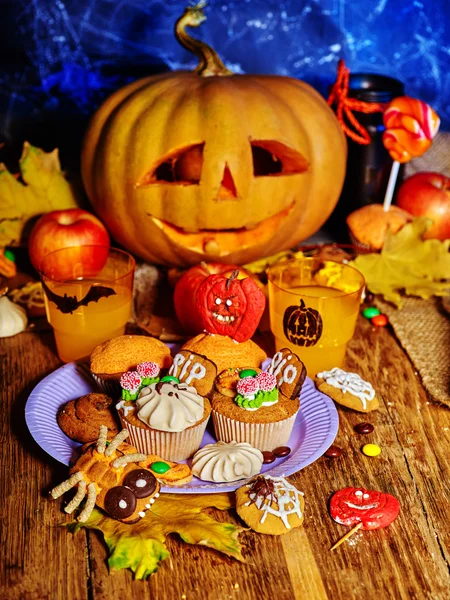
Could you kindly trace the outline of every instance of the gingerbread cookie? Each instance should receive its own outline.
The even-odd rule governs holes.
[[[249,376],[256,376],[262,369],[250,367],[236,368],[229,368],[222,371],[217,377],[215,383],[215,389],[219,393],[232,398],[236,396],[237,392],[236,387],[241,378]]]
[[[317,374],[315,380],[316,385],[319,390],[329,396],[337,403],[354,410],[366,413],[375,410],[379,408],[379,402],[374,389],[371,384],[365,381],[357,373],[350,373],[338,368],[333,368],[332,370],[322,372]]]
[[[195,388],[198,394],[202,396],[207,396],[212,390],[217,373],[217,367],[213,362],[204,356],[191,351],[182,349],[175,355],[172,365],[169,370],[169,375],[178,379],[180,383],[184,383]]]
[[[283,348],[274,355],[268,368],[268,373],[273,374],[277,380],[277,386],[281,394],[291,399],[297,399],[299,395],[306,377],[306,369],[304,365],[297,355],[287,348]]]
[[[160,485],[153,473],[147,468],[140,466],[140,462],[146,460],[146,455],[137,452],[136,448],[124,442],[128,435],[128,430],[123,430],[107,444],[107,428],[101,425],[96,444],[91,444],[84,448],[83,452],[70,471],[70,477],[51,491],[52,497],[56,499],[72,488],[77,487],[77,493],[64,509],[69,515],[79,507],[85,496],[87,496],[86,504],[76,520],[83,523],[88,520],[95,505],[103,509],[113,518],[126,523],[133,523],[144,517],[146,512],[159,496]]]
[[[90,393],[69,402],[61,406],[57,415],[57,421],[59,426],[68,437],[83,444],[97,440],[100,425],[106,425],[108,432],[107,436],[109,440],[116,435],[120,429],[118,424],[118,420],[112,410],[112,400],[109,396],[99,393]]]
[[[298,490],[283,477],[257,476],[256,478],[236,491],[236,509],[238,514],[249,527],[259,533],[274,535],[282,535],[293,529],[302,525],[304,518],[304,494]]]

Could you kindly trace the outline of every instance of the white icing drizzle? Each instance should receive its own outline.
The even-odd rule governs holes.
[[[134,406],[129,405],[127,406],[125,405],[125,401],[123,400],[116,404],[116,410],[118,410],[122,409],[123,411],[123,416],[126,417],[127,417],[129,413],[134,411]]]
[[[193,366],[189,375],[186,379],[186,384],[190,385],[193,379],[200,379],[204,378],[206,374],[206,370],[205,366],[200,363],[196,362]]]
[[[181,365],[183,365],[185,358],[182,354],[179,353],[174,356],[173,362],[169,370],[169,375],[176,377],[178,377],[178,370]]]
[[[183,354],[179,353],[174,358],[172,365],[169,370],[169,375],[176,377],[181,381],[185,381],[189,386],[194,379],[200,380],[204,378],[206,374],[206,370],[205,366],[198,362],[196,362],[191,366],[195,356],[191,354],[187,359]],[[178,373],[181,366],[181,371],[178,376]]]
[[[296,514],[300,519],[302,516],[300,501],[300,497],[305,495],[287,481],[284,477],[273,477],[266,475],[265,478],[272,481],[275,489],[273,495],[278,508],[274,508],[270,499],[264,499],[264,497],[253,493],[249,493],[250,501],[244,504],[248,507],[251,503],[255,504],[257,508],[263,512],[260,522],[261,524],[266,520],[268,513],[280,518],[287,529],[291,528],[287,517],[292,514]],[[252,488],[252,482],[245,487]]]
[[[240,443],[233,441],[228,443],[220,441],[215,444],[208,444],[196,452],[193,458],[192,471],[195,476],[204,481],[223,482],[229,482],[253,476],[259,473],[262,467],[263,461],[263,456],[260,450],[256,449],[248,443],[244,442]]]
[[[282,379],[282,381],[286,382],[287,384],[291,384],[295,379],[297,375],[297,368],[293,365],[287,365],[283,372]]]
[[[138,515],[142,518],[146,517],[145,516],[145,512],[139,512]]]
[[[344,394],[348,392],[352,395],[360,399],[364,410],[367,406],[367,402],[372,400],[375,396],[375,391],[371,384],[363,380],[358,374],[346,372],[339,368],[333,368],[332,370],[322,372],[317,374],[318,378],[324,379],[327,384],[341,390]]]
[[[277,385],[280,386],[285,382],[290,385],[294,381],[297,376],[297,369],[294,365],[290,364],[286,365],[287,361],[292,359],[292,355],[290,354],[284,359],[281,351],[277,351],[274,355],[270,364],[267,371],[277,377],[280,373],[284,366],[286,366],[277,381]]]

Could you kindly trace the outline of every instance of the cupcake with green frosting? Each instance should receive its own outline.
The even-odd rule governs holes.
[[[263,406],[269,406],[278,402],[278,393],[276,377],[268,372],[262,372],[253,376],[248,376],[239,380],[236,386],[237,395],[234,399],[237,405],[242,408],[248,410],[257,410]]]
[[[277,384],[277,379],[274,374],[267,372],[258,372],[251,369],[242,369],[239,374],[239,379],[236,384],[234,398],[218,392],[217,387],[211,398],[213,423],[215,431],[216,439],[226,442],[246,442],[262,451],[271,451],[276,447],[286,445],[292,430],[300,405],[298,397],[288,398],[282,394]]]

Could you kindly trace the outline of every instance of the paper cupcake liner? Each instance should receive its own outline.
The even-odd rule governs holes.
[[[146,429],[132,425],[123,416],[119,410],[119,414],[122,426],[128,430],[130,435],[127,441],[137,448],[139,452],[147,454],[155,454],[164,459],[164,460],[177,461],[185,460],[191,456],[200,448],[202,440],[209,418],[209,417],[197,425],[189,428],[181,432],[167,432],[150,429]]]
[[[281,421],[266,423],[246,423],[229,418],[213,410],[212,415],[216,439],[219,441],[232,442],[230,441],[243,442],[247,442],[261,451],[270,451],[280,446],[286,445],[291,434],[298,411],[290,417]]]
[[[121,397],[121,387],[119,382],[112,380],[104,380],[100,378],[91,372],[91,375],[94,380],[102,393],[104,393],[116,400]]]

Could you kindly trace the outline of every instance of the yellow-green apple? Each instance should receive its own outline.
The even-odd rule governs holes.
[[[109,247],[110,243],[109,235],[103,223],[93,214],[81,209],[68,209],[49,212],[40,217],[31,231],[28,246],[29,257],[33,266],[38,270],[42,258],[47,254],[53,251],[69,247],[91,245]],[[99,259],[104,262],[103,254]]]
[[[433,224],[423,237],[443,240],[450,239],[450,179],[442,174],[434,172],[422,172],[414,175],[407,179],[402,185],[399,190],[396,200],[397,205],[410,213],[414,216],[424,216],[432,220]]]

